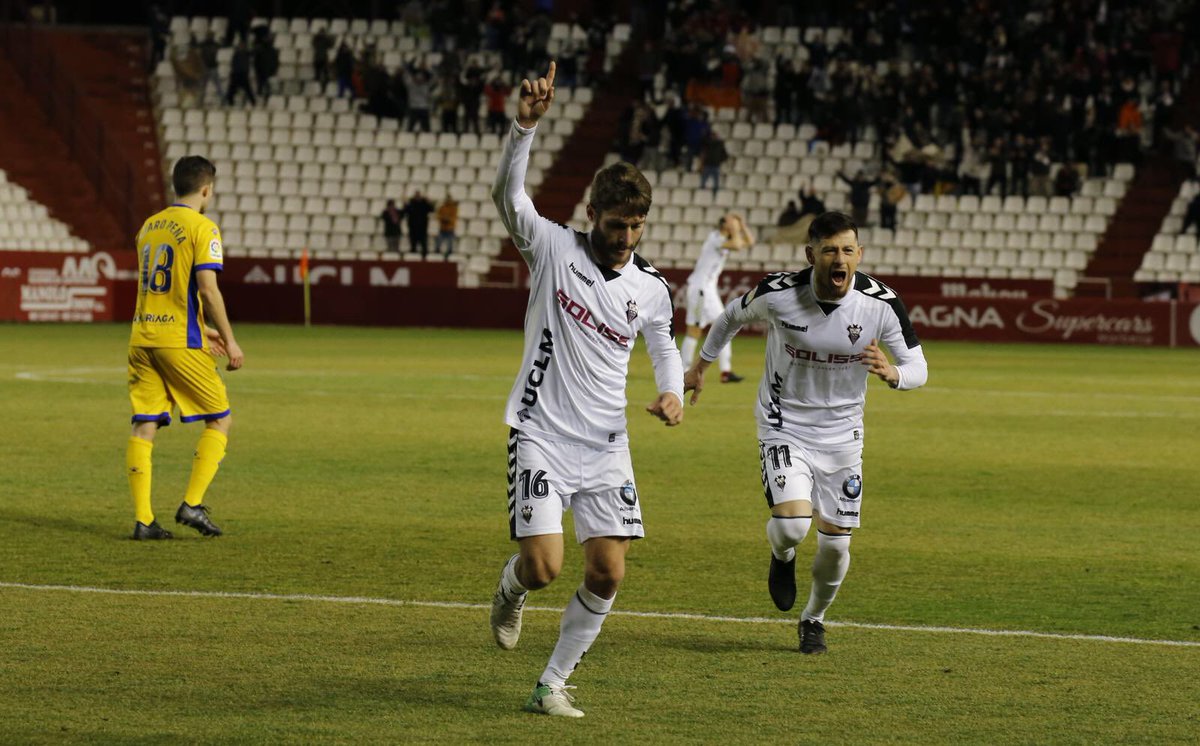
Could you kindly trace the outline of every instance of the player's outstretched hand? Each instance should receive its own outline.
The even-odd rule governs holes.
[[[704,370],[700,367],[699,360],[693,366],[686,371],[684,375],[684,392],[693,391],[689,404],[696,405],[704,385]]]
[[[876,375],[891,386],[896,386],[899,382],[899,375],[897,369],[889,361],[887,356],[878,344],[878,339],[873,339],[864,349],[862,364],[868,367],[869,373]]]
[[[666,392],[659,395],[653,403],[646,407],[646,411],[662,420],[669,426],[674,426],[681,423],[683,416],[683,403],[675,393]]]
[[[244,354],[238,344],[234,341],[230,341],[227,346],[228,361],[227,370],[232,371],[240,369],[244,363]]]
[[[551,61],[546,76],[533,81],[526,79],[522,81],[519,98],[517,119],[520,126],[526,128],[530,128],[536,125],[539,119],[549,110],[554,98],[554,83],[556,68],[556,63]]]

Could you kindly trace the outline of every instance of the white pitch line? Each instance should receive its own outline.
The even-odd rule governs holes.
[[[119,589],[85,586],[33,584],[0,581],[0,589],[130,596],[299,601],[341,604],[479,610],[490,609],[490,604],[409,600],[372,597],[206,591]],[[934,626],[900,625],[839,621],[828,622],[826,626],[874,630],[1012,637],[1025,637],[1045,639],[1100,642],[1179,647],[1200,647],[1200,641],[1167,640],[1079,634]],[[736,617],[674,612],[657,612],[614,610],[611,614],[639,618],[749,624],[795,624],[795,620],[763,617]],[[527,611],[562,613],[563,608],[526,606]]]

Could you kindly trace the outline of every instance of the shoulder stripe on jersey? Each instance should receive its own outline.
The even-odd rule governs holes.
[[[811,268],[797,272],[779,272],[766,275],[753,290],[743,296],[741,300],[741,307],[745,308],[758,297],[769,293],[807,285],[811,282]]]
[[[669,283],[662,274],[657,271],[645,258],[635,252],[633,255],[633,262],[638,269],[654,277],[660,281],[665,289],[671,314],[670,318],[674,319],[675,308],[673,302],[673,296]],[[675,335],[674,328],[674,323],[672,322],[669,329],[671,338],[674,339]]]
[[[906,307],[895,291],[877,279],[865,273],[857,272],[855,280],[855,290],[875,299],[887,302],[895,314],[900,325],[907,347],[911,349],[920,345],[919,340],[908,316]]]

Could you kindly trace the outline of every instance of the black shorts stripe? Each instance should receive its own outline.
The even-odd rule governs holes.
[[[516,457],[519,431],[515,428],[510,428],[507,449],[507,485],[508,513],[510,533],[510,540],[517,540],[516,525],[515,497],[516,485]]]

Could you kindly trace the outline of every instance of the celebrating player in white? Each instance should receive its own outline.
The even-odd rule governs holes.
[[[895,292],[868,275],[855,272],[863,254],[854,222],[844,214],[826,211],[811,223],[806,254],[812,267],[798,272],[767,275],[753,291],[729,304],[708,335],[697,362],[685,373],[685,390],[694,390],[691,401],[695,405],[703,387],[705,369],[744,324],[754,321],[768,322],[766,363],[756,408],[764,493],[772,514],[766,526],[772,554],[768,579],[769,593],[779,609],[788,611],[796,601],[795,552],[815,518],[818,532],[810,596],[799,622],[800,650],[804,653],[825,653],[823,618],[848,570],[851,529],[859,525],[863,496],[862,451],[865,434],[863,415],[868,374],[874,374],[896,389],[915,389],[927,381],[927,364],[903,304]],[[893,365],[878,344],[882,339],[897,361]]]
[[[523,362],[507,404],[506,421],[511,427],[508,449],[508,507],[511,538],[518,541],[519,551],[506,562],[493,598],[490,627],[498,644],[507,650],[517,645],[527,591],[545,587],[559,575],[563,560],[562,516],[573,507],[576,536],[584,548],[585,579],[563,613],[558,643],[524,708],[529,712],[582,718],[565,681],[598,635],[624,574],[626,553],[632,539],[643,537],[640,502],[629,453],[625,419],[627,366],[637,333],[642,333],[653,365],[659,396],[645,409],[671,426],[679,424],[683,414],[682,363],[672,337],[673,311],[668,283],[635,251],[651,204],[651,186],[633,165],[619,162],[596,173],[586,214],[595,227],[586,235],[539,217],[523,185],[536,126],[553,102],[555,65],[552,61],[545,78],[522,82],[517,118],[506,140],[492,196],[510,236],[531,270]]]
[[[754,237],[741,215],[731,212],[721,218],[717,228],[710,233],[703,244],[699,258],[687,281],[686,334],[682,344],[681,352],[685,367],[691,365],[703,333],[723,311],[717,284],[729,252],[749,249],[754,244]],[[722,382],[738,382],[744,379],[732,372],[731,357],[731,348],[728,344],[719,352],[718,361]]]

